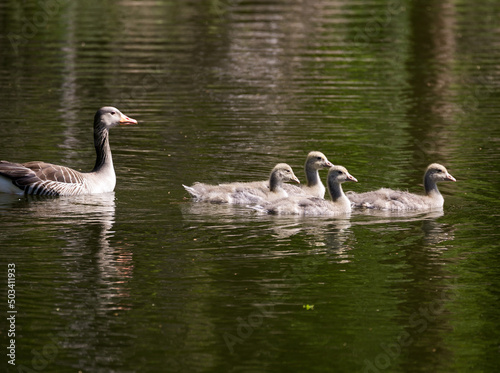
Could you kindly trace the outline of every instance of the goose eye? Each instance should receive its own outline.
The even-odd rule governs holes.
[[[321,157],[317,157],[317,160],[321,161],[323,159]]]
[[[111,111],[111,115],[115,115],[117,113],[113,111],[112,113]]]

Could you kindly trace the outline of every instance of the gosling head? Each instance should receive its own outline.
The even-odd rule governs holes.
[[[284,163],[278,163],[273,169],[271,173],[271,177],[273,177],[284,182],[288,182],[292,181],[300,184],[299,180],[295,175],[292,169],[288,164]]]
[[[310,168],[307,166],[312,166],[313,169],[318,170],[332,167],[333,165],[327,158],[324,154],[318,151],[311,151],[308,155],[306,159],[306,168]]]
[[[348,172],[346,168],[342,166],[334,166],[329,169],[329,170],[327,178],[328,178],[329,182],[342,183],[348,181],[357,182],[358,180]]]
[[[425,174],[425,178],[431,180],[435,182],[445,181],[449,181],[456,182],[456,180],[452,175],[448,173],[447,169],[444,166],[437,163],[433,163],[428,166]]]

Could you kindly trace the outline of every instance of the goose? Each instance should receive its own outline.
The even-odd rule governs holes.
[[[327,184],[329,193],[331,197],[331,201],[316,197],[311,197],[294,195],[287,198],[283,198],[276,201],[252,207],[256,210],[270,214],[289,215],[326,216],[333,216],[351,213],[351,203],[346,196],[343,191],[341,184],[348,181],[357,182],[357,179],[349,173],[345,167],[341,166],[332,166],[329,170],[327,177]]]
[[[299,179],[295,176],[291,167],[285,163],[279,163],[272,170],[267,182],[239,182],[214,185],[199,183],[194,183],[191,187],[184,185],[183,186],[193,198],[197,201],[216,203],[243,204],[248,204],[272,200],[288,196],[288,194],[283,188],[283,183],[291,181],[300,183]]]
[[[436,163],[432,163],[427,168],[424,177],[424,183],[425,195],[419,195],[403,191],[386,188],[382,188],[378,190],[362,193],[348,192],[348,197],[355,208],[366,208],[383,210],[402,211],[407,211],[409,210],[418,211],[442,208],[444,203],[444,199],[437,187],[437,182],[446,181],[451,181],[455,182],[456,180],[447,170],[444,166]]]
[[[94,119],[94,143],[96,151],[96,161],[93,170],[87,173],[83,173],[67,167],[39,161],[35,161],[24,163],[16,163],[5,161],[0,161],[0,191],[5,193],[31,195],[64,196],[104,193],[113,191],[116,183],[116,175],[113,167],[112,156],[109,144],[109,129],[117,125],[130,125],[139,123],[134,119],[129,118],[113,107],[102,107],[96,113]]]
[[[306,177],[306,184],[302,184],[299,186],[287,184],[283,188],[290,194],[294,194],[312,196],[320,198],[324,198],[326,189],[319,176],[319,170],[332,167],[333,165],[324,154],[318,151],[312,151],[307,155],[304,168]]]

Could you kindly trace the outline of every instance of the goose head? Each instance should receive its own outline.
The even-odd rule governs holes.
[[[271,173],[271,178],[274,178],[275,180],[279,180],[282,182],[288,182],[292,181],[300,184],[299,180],[295,175],[292,169],[288,164],[284,163],[278,163],[273,169]]]
[[[332,163],[328,161],[327,157],[322,153],[318,151],[311,151],[308,155],[306,159],[306,163],[305,167],[306,169],[311,168],[315,170],[318,170],[332,167],[333,165]]]
[[[137,120],[131,118],[126,116],[117,109],[113,107],[101,107],[96,113],[94,119],[94,126],[109,129],[118,125],[127,125],[138,124]]]
[[[444,166],[437,163],[433,163],[428,166],[425,175],[425,179],[434,182],[434,183],[444,181],[451,181],[456,182],[456,180],[447,170]]]
[[[329,183],[330,184],[334,183],[336,184],[340,184],[348,181],[357,182],[358,180],[348,172],[346,168],[342,166],[332,166],[329,170],[327,178]]]

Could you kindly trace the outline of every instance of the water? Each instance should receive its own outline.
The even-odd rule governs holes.
[[[87,171],[94,165],[91,120],[98,107],[112,104],[139,121],[139,126],[113,129],[110,136],[118,182],[114,194],[51,199],[0,196],[2,288],[7,289],[7,263],[16,264],[16,367],[9,365],[5,352],[0,363],[7,371],[94,372],[306,372],[496,372],[500,361],[498,219],[500,112],[498,100],[500,48],[497,22],[498,4],[490,1],[359,1],[227,1],[203,2],[9,2],[0,6],[0,158],[20,162],[39,159]],[[431,161],[444,164],[459,182],[439,186],[446,200],[443,212],[399,215],[355,213],[348,219],[263,216],[247,208],[192,203],[180,184],[264,179],[278,161],[291,164],[300,180],[304,180],[302,165],[309,150],[322,150],[334,164],[343,164],[360,182],[344,186],[346,190],[367,191],[384,186],[422,192],[422,172]],[[9,346],[6,291],[3,291],[0,342],[5,351]]]

